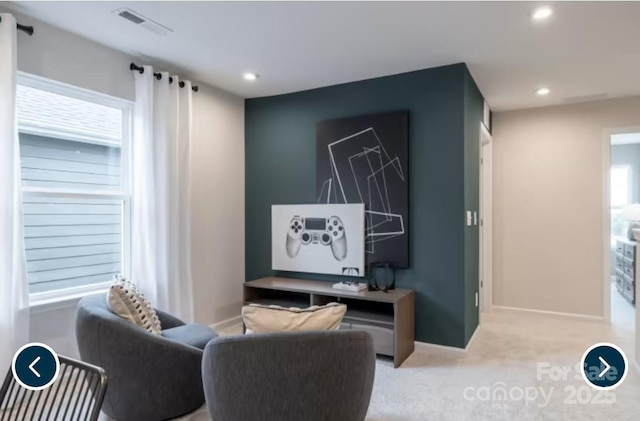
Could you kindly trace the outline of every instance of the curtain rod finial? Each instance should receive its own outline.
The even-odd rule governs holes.
[[[26,26],[18,24],[18,29],[21,30],[27,34],[27,35],[32,36],[34,33],[34,27],[32,26]]]
[[[142,74],[144,73],[144,67],[140,66],[138,66],[134,63],[132,62],[130,65],[130,70],[135,71],[139,71],[141,75]]]

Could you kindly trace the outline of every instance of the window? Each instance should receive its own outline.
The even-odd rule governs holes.
[[[626,165],[617,165],[611,167],[610,189],[611,199],[610,197],[611,207],[611,225],[612,247],[615,247],[615,243],[614,236],[625,236],[626,224],[622,217],[622,211],[625,206],[631,203],[632,176],[631,171],[631,167]]]
[[[128,273],[130,242],[130,187],[129,183],[130,103],[97,93],[21,73],[18,78],[17,109],[21,160],[25,243],[30,300],[37,301],[73,295],[106,287],[117,273]]]

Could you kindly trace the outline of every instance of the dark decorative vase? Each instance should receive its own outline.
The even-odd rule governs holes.
[[[386,292],[395,289],[395,278],[396,274],[394,265],[388,262],[377,262],[370,265],[369,271],[368,288],[369,291],[382,291]]]

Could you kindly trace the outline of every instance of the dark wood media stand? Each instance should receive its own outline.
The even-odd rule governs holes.
[[[393,357],[396,369],[414,350],[415,332],[415,294],[413,290],[397,289],[387,293],[379,291],[366,291],[354,292],[334,289],[331,282],[278,277],[268,277],[244,283],[244,304],[261,304],[303,308],[313,305],[322,305],[332,302],[340,302],[348,305],[341,329],[355,329],[368,331],[373,337],[375,349],[377,354]]]

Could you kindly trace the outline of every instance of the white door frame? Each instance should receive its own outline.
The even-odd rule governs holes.
[[[493,208],[493,139],[491,134],[482,122],[480,125],[480,213],[480,247],[479,272],[480,312],[486,312],[491,310],[493,303],[492,297],[493,267],[492,238],[493,220],[492,216]],[[485,178],[485,171],[488,173]]]
[[[640,126],[625,127],[609,129],[604,129],[603,142],[602,159],[603,183],[602,189],[603,193],[603,235],[601,243],[603,250],[603,322],[611,324],[611,265],[610,256],[611,220],[610,197],[611,143],[611,135],[615,134],[636,133],[640,133]],[[639,330],[640,326],[636,326],[637,331],[636,336]]]

